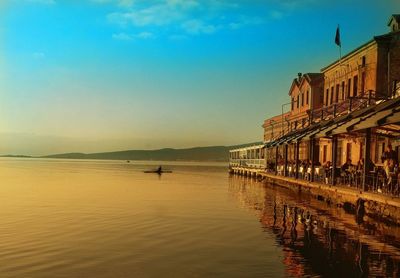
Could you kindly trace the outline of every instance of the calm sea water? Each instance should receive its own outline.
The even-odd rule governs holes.
[[[163,163],[164,167],[173,170],[173,174],[144,174],[144,170],[156,168],[157,162],[93,161],[22,159],[1,159],[0,164],[0,277],[274,277],[331,276],[354,277],[383,275],[398,276],[400,255],[399,229],[381,224],[366,218],[364,222],[357,224],[353,216],[309,197],[270,184],[266,184],[239,177],[229,177],[225,164],[185,163]]]

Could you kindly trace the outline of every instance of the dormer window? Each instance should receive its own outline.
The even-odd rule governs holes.
[[[395,32],[399,31],[400,15],[400,14],[395,14],[391,16],[387,25],[389,26],[391,32]]]

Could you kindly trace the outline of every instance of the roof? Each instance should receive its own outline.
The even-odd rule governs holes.
[[[303,75],[301,81],[299,85],[299,87],[306,81],[311,85],[318,81],[323,80],[324,76],[322,73],[307,73]]]
[[[325,76],[321,73],[306,73],[301,76],[300,81],[299,78],[295,78],[293,81],[288,94],[291,95],[292,90],[295,85],[299,88],[303,83],[305,81],[306,81],[310,84],[314,84],[317,81],[324,78],[322,77]]]
[[[325,71],[334,65],[338,63],[342,60],[355,54],[367,46],[376,42],[374,36],[374,38],[361,45],[348,53],[341,57],[341,59],[338,59],[333,62],[327,66],[321,69],[321,72],[323,72]]]
[[[262,145],[256,145],[244,147],[235,149],[229,150],[229,152],[246,151],[249,150],[260,149],[264,148],[264,144],[260,144]]]
[[[294,78],[294,81],[293,79],[292,84],[289,90],[289,93],[288,93],[290,96],[293,89],[294,85],[295,86],[299,87],[299,83],[298,78]]]
[[[387,26],[388,25],[389,27],[394,18],[397,22],[400,22],[400,14],[393,14],[389,19]]]
[[[337,129],[331,131],[330,135],[340,134],[370,128],[379,126],[378,120],[384,117],[389,117],[392,113],[392,109],[397,107],[400,103],[400,98],[395,98],[390,100],[384,101],[376,105],[368,107],[367,113],[362,114],[358,117],[353,117],[352,120],[345,123]]]

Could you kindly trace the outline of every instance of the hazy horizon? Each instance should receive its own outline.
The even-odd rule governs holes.
[[[45,155],[55,153],[80,152],[85,153],[137,149],[182,148],[202,146],[231,145],[261,141],[263,132],[261,126],[264,119],[280,113],[282,104],[288,101],[287,93],[294,77],[300,72],[316,72],[338,58],[338,50],[334,42],[336,26],[340,23],[343,53],[347,53],[377,35],[387,32],[387,20],[391,14],[400,12],[398,1],[360,1],[272,0],[236,1],[214,0],[149,0],[96,0],[74,1],[50,0],[9,0],[0,2],[0,154]]]

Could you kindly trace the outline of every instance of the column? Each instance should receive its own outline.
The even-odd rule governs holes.
[[[370,150],[371,148],[371,129],[369,128],[367,129],[366,130],[365,140],[364,155],[364,165],[362,183],[362,188],[364,192],[366,189],[366,183],[367,177],[371,168]]]
[[[276,146],[275,149],[275,175],[277,175],[278,171],[278,162],[279,148],[278,150],[279,146]]]
[[[311,169],[311,174],[310,181],[313,182],[314,182],[315,172],[315,160],[314,162],[315,154],[315,139],[313,138],[311,138],[309,142],[310,144],[310,151]]]
[[[299,175],[299,150],[300,142],[298,141],[296,141],[295,146],[295,178],[298,179]]]
[[[287,177],[288,175],[288,144],[284,144],[284,176]]]
[[[331,184],[334,185],[336,184],[336,173],[337,155],[337,136],[333,136],[332,141],[332,163]]]

